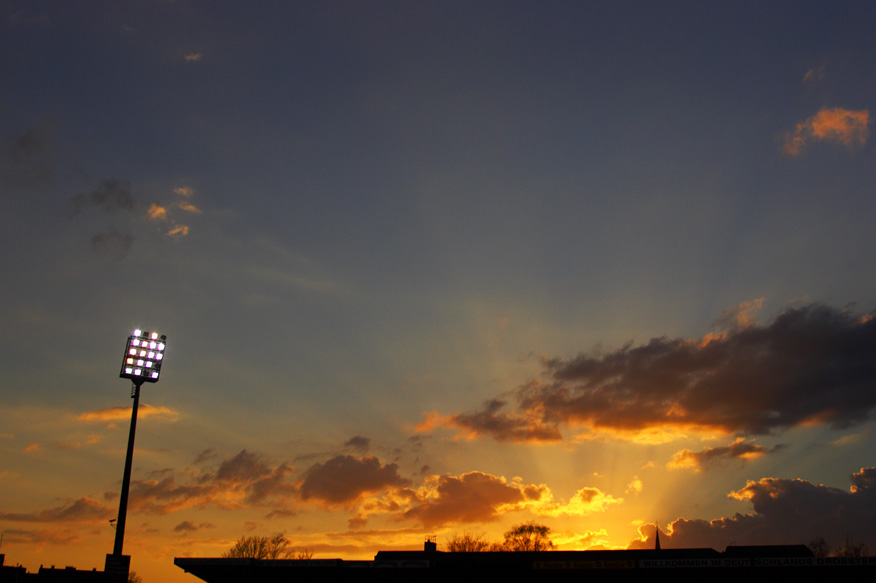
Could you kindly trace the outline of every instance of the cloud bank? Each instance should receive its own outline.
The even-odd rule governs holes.
[[[511,401],[490,399],[476,412],[446,415],[430,414],[419,429],[424,432],[441,426],[454,428],[467,438],[486,436],[502,441],[560,441],[565,428],[626,437],[648,431],[687,431],[745,435],[761,435],[808,424],[823,424],[840,429],[867,421],[876,405],[876,321],[871,313],[863,316],[817,304],[787,309],[766,326],[755,323],[748,318],[724,318],[730,327],[697,340],[659,337],[639,346],[628,345],[606,353],[583,353],[570,359],[544,359],[544,375],[515,390]]]
[[[848,538],[873,548],[876,539],[876,468],[863,468],[850,476],[853,485],[846,491],[797,479],[763,478],[757,481],[750,481],[742,488],[729,494],[731,498],[751,503],[754,512],[716,519],[709,521],[680,518],[671,523],[668,532],[661,532],[661,545],[667,548],[696,548],[709,547],[721,550],[729,543],[740,545],[784,544],[805,544],[817,537],[823,537],[832,545],[839,545]],[[630,548],[653,548],[653,526],[640,529],[646,536],[630,544]]]

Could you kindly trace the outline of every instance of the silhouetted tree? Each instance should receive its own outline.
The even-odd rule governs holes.
[[[819,536],[809,541],[808,546],[813,553],[815,557],[826,557],[830,555],[830,546],[824,538]]]
[[[853,540],[847,535],[844,545],[836,550],[835,556],[840,557],[860,557],[867,556],[868,550],[865,544],[855,544]]]
[[[127,582],[130,583],[143,583],[142,577],[141,577],[133,571],[129,571]]]
[[[271,537],[263,536],[240,537],[229,550],[222,554],[222,558],[245,558],[268,559],[311,559],[313,555],[313,550],[306,547],[300,550],[290,547],[290,542],[286,537],[284,533],[280,532]]]
[[[462,535],[454,534],[449,541],[447,546],[450,552],[484,552],[489,550],[490,544],[484,540],[485,534],[477,534],[463,533]]]
[[[496,550],[513,551],[517,552],[532,551],[544,551],[552,549],[555,545],[549,538],[550,532],[550,528],[544,525],[538,524],[531,521],[523,524],[516,525],[504,533],[504,541]]]

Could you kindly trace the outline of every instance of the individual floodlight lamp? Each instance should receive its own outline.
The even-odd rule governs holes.
[[[158,381],[166,347],[166,336],[160,335],[156,332],[147,332],[137,329],[127,340],[120,377],[130,379],[136,386],[145,382],[153,383]]]
[[[136,329],[127,341],[119,377],[132,380],[131,398],[134,399],[122,486],[120,495],[119,512],[115,527],[116,529],[113,555],[107,555],[105,569],[108,579],[114,582],[125,583],[129,575],[130,557],[122,554],[129,492],[140,389],[143,383],[153,383],[158,382],[165,354],[166,336],[153,332],[146,332]]]

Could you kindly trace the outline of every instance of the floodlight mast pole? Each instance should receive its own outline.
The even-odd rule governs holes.
[[[133,381],[132,392],[133,404],[126,458],[124,473],[120,498],[119,510],[116,527],[113,555],[121,556],[123,547],[129,491],[135,435],[137,417],[139,401],[141,382]]]
[[[157,332],[145,332],[137,328],[128,339],[119,376],[132,381],[131,397],[134,399],[123,479],[117,520],[113,553],[106,555],[105,570],[107,581],[113,583],[126,583],[130,572],[130,556],[122,555],[131,476],[137,417],[139,404],[140,389],[143,383],[154,383],[158,381],[166,347],[166,335],[159,336]]]

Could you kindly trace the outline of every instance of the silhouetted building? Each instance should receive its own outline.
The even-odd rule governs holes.
[[[262,583],[328,578],[332,580],[355,581],[378,579],[385,581],[404,580],[452,582],[452,577],[514,578],[522,573],[537,577],[539,581],[577,581],[583,577],[621,579],[661,573],[674,576],[707,577],[720,574],[740,576],[789,576],[788,570],[819,569],[819,576],[830,576],[838,569],[837,576],[876,574],[876,556],[849,560],[816,558],[805,545],[728,547],[723,553],[712,549],[666,549],[512,552],[443,552],[435,550],[434,541],[427,541],[423,551],[379,551],[373,561],[347,561],[339,559],[279,560],[200,558],[175,558],[174,564],[208,583],[241,583],[251,581]]]

